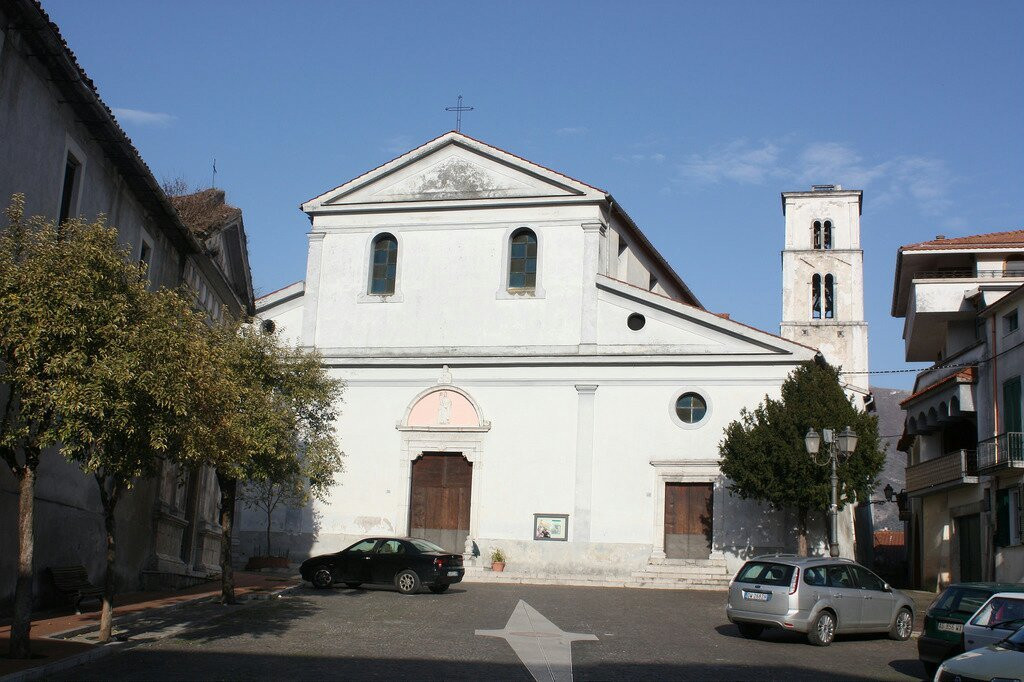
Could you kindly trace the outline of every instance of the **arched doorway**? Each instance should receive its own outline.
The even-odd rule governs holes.
[[[470,533],[470,519],[473,472],[473,465],[460,453],[425,453],[412,463],[410,502],[410,536],[425,539],[455,553],[462,553],[466,538]]]
[[[402,459],[407,467],[406,503],[399,513],[408,521],[408,535],[431,541],[454,553],[464,553],[478,532],[479,502],[485,495],[482,485],[483,455],[483,438],[490,429],[490,422],[484,419],[479,406],[466,391],[450,384],[450,373],[445,366],[442,379],[438,384],[423,391],[412,399],[403,417],[396,426],[402,437]]]

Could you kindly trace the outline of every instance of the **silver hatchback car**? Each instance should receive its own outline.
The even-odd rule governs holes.
[[[737,625],[742,635],[749,638],[757,638],[767,626],[805,633],[812,645],[829,646],[837,633],[887,632],[892,639],[907,640],[912,634],[914,605],[911,598],[890,586],[869,570],[848,559],[799,557],[795,555],[768,555],[747,561],[730,583],[726,617]]]

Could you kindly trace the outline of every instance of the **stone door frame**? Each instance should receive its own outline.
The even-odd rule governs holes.
[[[475,540],[479,535],[480,502],[484,497],[483,484],[483,467],[484,463],[483,438],[492,426],[484,417],[479,405],[468,392],[449,383],[450,377],[418,393],[410,402],[401,420],[395,425],[401,436],[399,467],[401,472],[402,502],[399,509],[400,523],[408,536],[411,530],[412,465],[415,460],[425,453],[461,453],[472,465],[472,474],[470,498],[470,537]],[[408,422],[412,409],[422,398],[437,390],[451,391],[465,397],[476,411],[479,426],[409,426]]]
[[[712,483],[713,510],[712,527],[712,545],[709,559],[721,553],[715,550],[715,536],[718,526],[716,520],[720,513],[721,495],[714,484],[721,476],[717,460],[650,460],[654,473],[654,515],[654,528],[652,540],[653,548],[650,559],[652,563],[664,562],[667,558],[665,552],[665,510],[666,500],[665,489],[667,483]]]
[[[483,496],[482,483],[483,466],[484,462],[482,445],[483,435],[490,428],[476,427],[471,431],[467,431],[465,427],[451,431],[433,429],[427,430],[410,427],[398,427],[402,434],[402,444],[399,464],[402,475],[402,485],[404,489],[399,515],[407,536],[411,531],[412,470],[414,461],[424,454],[437,453],[458,453],[465,457],[472,465],[472,476],[470,498],[470,538],[477,538],[479,529],[479,502]]]

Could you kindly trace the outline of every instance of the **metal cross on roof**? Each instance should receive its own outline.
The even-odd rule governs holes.
[[[457,99],[457,105],[453,106],[445,107],[445,111],[456,112],[456,131],[461,132],[461,117],[463,111],[472,111],[475,107],[467,106],[469,107],[463,106],[463,96],[460,94]]]

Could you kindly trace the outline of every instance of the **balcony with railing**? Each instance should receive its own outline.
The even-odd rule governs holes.
[[[978,471],[985,473],[989,473],[1005,468],[1024,468],[1024,433],[1018,432],[1007,432],[978,443]]]
[[[910,466],[906,467],[906,489],[911,495],[919,496],[964,485],[976,484],[978,480],[978,459],[975,451],[967,450],[960,450]]]

